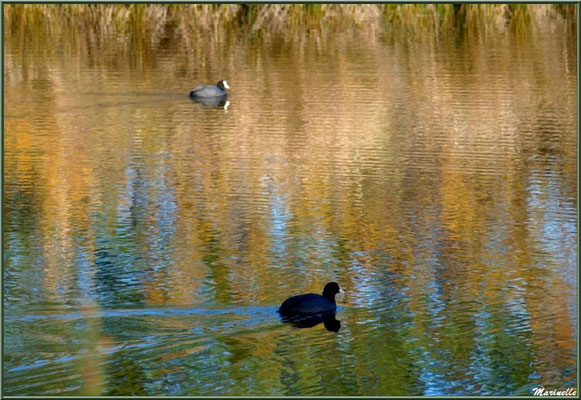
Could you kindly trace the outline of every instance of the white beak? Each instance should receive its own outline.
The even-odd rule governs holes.
[[[228,85],[227,81],[224,81],[224,86],[226,89],[230,89],[229,85]]]
[[[340,288],[339,293],[341,294],[345,294],[344,290]]]

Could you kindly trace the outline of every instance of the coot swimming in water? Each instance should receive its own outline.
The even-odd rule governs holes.
[[[324,288],[323,295],[314,294],[310,293],[291,297],[284,301],[278,310],[278,313],[284,318],[288,320],[293,320],[307,318],[315,314],[323,314],[334,313],[336,309],[335,295],[338,293],[345,293],[336,282],[329,282]]]
[[[228,84],[225,80],[221,80],[215,85],[202,85],[195,88],[190,92],[189,96],[194,99],[199,99],[222,98],[226,98],[228,94],[226,90],[230,88]]]

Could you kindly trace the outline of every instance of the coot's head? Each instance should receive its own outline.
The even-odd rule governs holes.
[[[231,89],[230,88],[226,80],[222,80],[217,83],[217,86],[223,90],[227,89]]]
[[[334,298],[337,293],[339,293],[343,294],[344,292],[339,286],[339,284],[335,282],[331,282],[327,284],[326,284],[323,291],[323,296],[330,299],[334,301]]]

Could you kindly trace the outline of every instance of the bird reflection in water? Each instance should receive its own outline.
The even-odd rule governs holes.
[[[281,318],[283,322],[292,324],[294,326],[300,328],[310,328],[316,326],[322,322],[324,326],[328,331],[337,332],[341,329],[341,321],[335,318],[335,312],[330,312],[328,313],[321,313],[305,315],[299,315],[291,317],[283,317]]]
[[[226,111],[227,111],[229,106],[230,106],[230,101],[229,101],[222,97],[215,97],[213,98],[191,98],[192,101],[204,107],[212,108],[214,107],[218,108],[222,108]]]

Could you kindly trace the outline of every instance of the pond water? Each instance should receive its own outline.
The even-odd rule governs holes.
[[[394,39],[342,36],[299,42],[278,40],[208,39],[191,48],[177,41],[112,43],[98,49],[58,37],[7,38],[4,59],[4,391],[6,395],[531,395],[533,387],[562,388],[576,386],[577,166],[576,33],[534,31],[521,36],[510,32],[478,38],[439,38],[410,36]],[[301,328],[281,322],[275,310],[286,297],[302,293],[319,293],[329,281],[337,281],[347,293],[337,297],[339,329]],[[206,107],[187,98],[192,87],[226,78],[230,86],[229,106]]]

